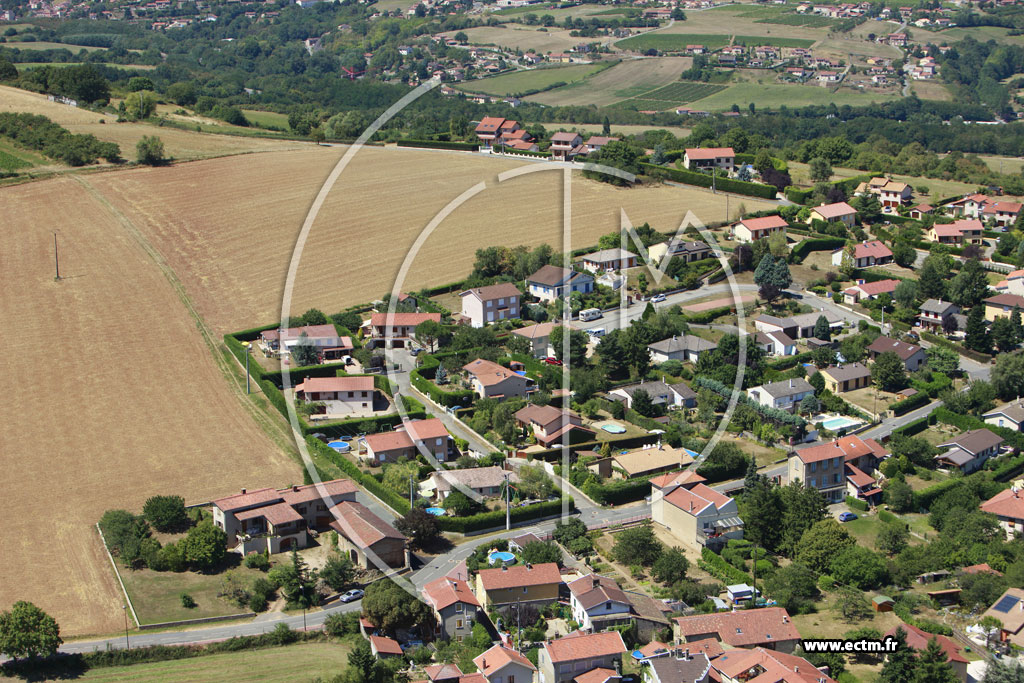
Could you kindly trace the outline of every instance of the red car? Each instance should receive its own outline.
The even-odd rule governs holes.
[[[545,357],[542,361],[550,365],[558,366],[562,366],[563,364],[561,361],[554,357]]]

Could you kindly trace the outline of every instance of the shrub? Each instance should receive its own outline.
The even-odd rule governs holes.
[[[186,593],[182,593],[180,597],[182,607],[189,609],[195,608],[197,605],[194,599],[190,594]]]
[[[850,496],[847,496],[845,500],[846,504],[850,507],[854,509],[862,512],[867,511],[869,506],[867,502]]]
[[[265,572],[269,570],[270,566],[270,561],[266,554],[257,552],[255,553],[251,553],[245,557],[244,562],[245,567],[252,569],[256,569]]]
[[[179,496],[153,496],[146,500],[143,509],[143,516],[155,530],[162,532],[173,532],[182,530],[188,527],[190,523],[184,504],[183,498]]]

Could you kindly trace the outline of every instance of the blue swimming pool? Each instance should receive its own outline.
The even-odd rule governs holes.
[[[351,449],[350,445],[348,442],[340,440],[336,440],[328,443],[328,446],[337,451],[341,453],[348,453]]]
[[[510,564],[515,562],[515,557],[511,552],[501,551],[496,551],[491,553],[488,557],[489,564],[503,563],[504,564]]]
[[[607,425],[602,425],[601,429],[607,432],[613,434],[621,434],[626,432],[626,428],[620,425],[614,424],[605,424]]]
[[[434,516],[443,516],[445,513],[445,509],[438,507],[426,507],[426,512]]]
[[[861,421],[842,416],[839,416],[822,422],[823,427],[831,431],[836,431],[848,427],[860,424]]]
[[[695,459],[699,457],[701,455],[697,452],[686,448],[683,448],[684,452],[685,452],[689,455]]]

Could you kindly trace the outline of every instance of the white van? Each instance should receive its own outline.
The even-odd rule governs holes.
[[[602,311],[597,308],[591,308],[580,311],[579,316],[580,321],[589,321],[598,319],[602,317]]]
[[[591,336],[597,338],[603,337],[606,333],[606,328],[593,328],[585,331]]]

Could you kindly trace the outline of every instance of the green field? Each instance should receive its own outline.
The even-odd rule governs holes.
[[[818,15],[796,14],[784,14],[779,16],[763,18],[755,21],[758,23],[763,23],[815,28],[829,27],[834,23],[832,19]]]
[[[194,572],[158,572],[148,569],[120,569],[121,577],[142,625],[215,616],[226,616],[248,612],[248,607],[241,607],[218,596],[224,585],[225,572],[218,574],[202,574]],[[247,587],[255,578],[264,575],[258,571],[240,566],[231,570]],[[194,608],[182,607],[180,595],[187,592],[197,602]]]
[[[838,107],[847,104],[854,106],[900,99],[898,94],[886,95],[859,92],[846,88],[841,88],[835,93],[815,85],[758,84],[754,83],[738,83],[700,100],[691,103],[696,108],[711,111],[720,111],[729,109],[735,103],[745,110],[751,101],[759,108],[769,107],[776,108],[784,105],[788,107],[798,107],[827,102],[834,102]]]
[[[513,95],[546,89],[558,83],[569,84],[581,80],[604,67],[599,64],[586,64],[526,70],[472,81],[463,84],[458,88],[470,92],[479,92],[492,95],[503,96]]]
[[[21,148],[5,138],[0,138],[0,170],[14,171],[37,166],[60,165],[35,152]]]
[[[8,171],[12,172],[21,169],[31,167],[33,164],[21,158],[4,151],[0,149],[0,170]]]
[[[545,10],[554,10],[572,8],[576,6],[575,4],[569,4],[563,5],[551,3],[542,3],[540,4],[528,5],[520,7],[513,7],[501,9],[491,13],[501,15],[514,15],[532,13],[541,13]]]
[[[774,37],[755,36],[743,35],[734,35],[733,40],[734,44],[738,44],[748,46],[772,46],[786,48],[807,48],[814,44],[814,40],[796,38]]]
[[[58,66],[62,68],[72,66],[79,66],[85,64],[90,64],[124,70],[134,70],[145,71],[154,70],[156,67],[152,65],[129,65],[113,63],[81,62],[61,62],[53,64],[49,63],[31,62],[13,62],[19,71],[26,71],[47,66]]]
[[[693,82],[677,82],[615,104],[614,106],[635,109],[639,111],[663,111],[708,97],[726,88],[721,85]]]
[[[29,50],[39,50],[66,49],[72,52],[76,52],[82,50],[89,52],[106,49],[99,47],[87,46],[41,41],[33,42],[9,42],[4,44],[4,47],[16,49]]]
[[[709,49],[719,48],[729,44],[729,36],[723,35],[652,33],[625,38],[614,45],[621,49],[641,51],[642,52],[653,48],[663,52],[680,52],[686,50],[687,45],[697,44],[702,45]]]
[[[251,123],[256,126],[266,128],[270,126],[284,130],[289,131],[288,116],[280,113],[254,110],[247,110],[243,109],[242,111],[246,118]]]
[[[318,677],[328,678],[342,672],[347,666],[347,657],[351,647],[346,644],[334,642],[297,643],[289,646],[210,655],[186,659],[125,666],[99,668],[88,671],[75,679],[87,683],[111,683],[129,681],[141,683],[170,683],[180,681],[218,681],[224,683],[249,681],[258,676],[263,683],[306,682]]]

